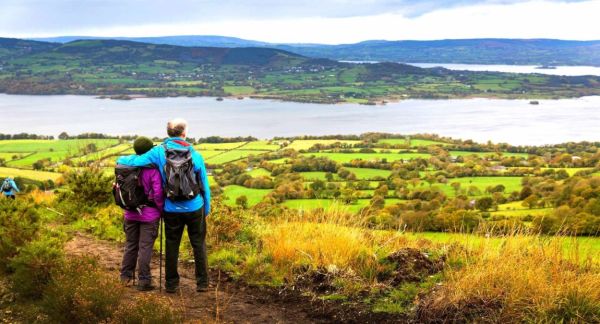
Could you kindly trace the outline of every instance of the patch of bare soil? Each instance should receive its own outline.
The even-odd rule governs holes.
[[[389,273],[382,274],[378,279],[383,282],[385,281],[389,286],[398,286],[407,282],[418,282],[427,276],[435,274],[439,272],[443,269],[445,258],[441,258],[434,260],[427,254],[417,249],[409,248],[403,248],[393,253],[386,257],[387,262],[395,265],[394,269]]]
[[[364,305],[325,301],[308,297],[295,289],[271,289],[248,286],[232,280],[225,274],[211,269],[210,273],[212,288],[207,292],[196,293],[193,264],[180,263],[180,291],[175,294],[169,294],[156,290],[149,293],[162,294],[184,308],[186,320],[190,322],[251,323],[387,323],[406,322],[406,319],[388,314],[371,313]],[[72,255],[94,257],[100,265],[118,277],[122,255],[122,246],[113,242],[102,241],[85,234],[78,233],[65,246],[66,253]],[[158,255],[154,255],[152,263],[152,272],[154,277],[158,279],[159,269]],[[144,293],[131,288],[129,293],[134,294]]]

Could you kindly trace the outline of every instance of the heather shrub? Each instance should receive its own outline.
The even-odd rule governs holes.
[[[34,205],[28,202],[20,200],[16,201],[5,199],[0,199],[0,271],[6,272],[10,271],[9,263],[10,259],[17,255],[20,248],[28,242],[36,237],[39,227],[38,221],[40,216]]]
[[[116,279],[101,271],[92,259],[69,259],[64,266],[52,271],[52,281],[45,291],[42,306],[45,312],[52,321],[63,323],[97,323],[109,320],[118,308],[124,294],[124,289]]]
[[[142,294],[123,302],[116,311],[112,318],[111,323],[142,324],[183,323],[183,312],[181,309],[174,307],[173,303],[167,298],[151,294]]]
[[[33,241],[24,246],[20,251],[18,255],[11,260],[10,267],[14,272],[11,277],[13,291],[22,297],[27,298],[37,299],[41,297],[45,289],[51,280],[51,272],[63,263],[63,257],[62,244],[58,239],[52,238]]]

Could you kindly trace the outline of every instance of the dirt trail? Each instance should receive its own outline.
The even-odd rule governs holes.
[[[179,269],[181,277],[179,294],[166,294],[163,289],[162,294],[180,305],[184,305],[186,319],[191,322],[258,323],[299,323],[330,322],[336,320],[332,318],[314,317],[318,313],[318,305],[305,304],[298,301],[272,299],[273,294],[256,289],[240,286],[228,280],[227,276],[217,274],[213,270],[210,274],[212,283],[215,287],[208,292],[200,293],[195,292],[195,281],[192,267],[181,263]],[[71,255],[92,256],[108,271],[118,277],[122,254],[122,246],[116,243],[98,240],[86,234],[77,233],[65,246],[66,253]],[[154,255],[152,263],[152,272],[156,279],[159,273],[158,260],[158,255]],[[141,293],[133,288],[129,288],[130,293],[135,294]],[[312,311],[308,311],[312,306],[316,308]],[[161,294],[157,290],[151,293]]]

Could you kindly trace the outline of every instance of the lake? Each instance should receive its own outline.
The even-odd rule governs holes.
[[[384,132],[408,134],[423,133],[435,133],[443,136],[480,141],[506,142],[517,145],[535,145],[587,140],[600,142],[600,96],[586,97],[577,99],[541,100],[539,105],[530,105],[528,100],[470,99],[442,100],[408,100],[383,106],[368,106],[353,104],[326,105],[246,99],[242,100],[229,99],[219,102],[212,98],[146,98],[127,101],[95,99],[89,96],[29,96],[0,94],[1,133],[13,134],[23,132],[50,135],[57,135],[63,131],[73,134],[88,132],[111,134],[136,134],[161,137],[165,135],[166,120],[176,117],[186,118],[190,124],[189,136],[196,137],[213,135],[228,136],[243,136],[250,135],[260,138],[279,136],[343,134],[358,134],[366,132]]]

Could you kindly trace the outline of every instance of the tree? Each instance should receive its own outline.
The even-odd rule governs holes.
[[[248,207],[248,200],[247,196],[243,195],[242,195],[236,198],[236,205],[242,208],[243,209],[247,209]]]
[[[383,208],[385,205],[385,199],[383,196],[379,195],[376,195],[371,198],[370,203],[371,208],[378,210],[383,209]]]
[[[347,205],[350,205],[356,203],[358,199],[359,193],[358,191],[353,188],[349,186],[341,190],[341,193],[340,198],[343,203]]]
[[[459,191],[461,187],[461,183],[459,182],[453,182],[452,181],[451,186],[454,190],[455,191],[455,195],[458,195]]]
[[[59,139],[64,140],[68,139],[69,137],[69,135],[65,132],[61,132],[58,137]]]
[[[493,205],[493,199],[490,197],[485,197],[478,199],[475,204],[475,208],[485,212],[486,211],[490,209]]]

